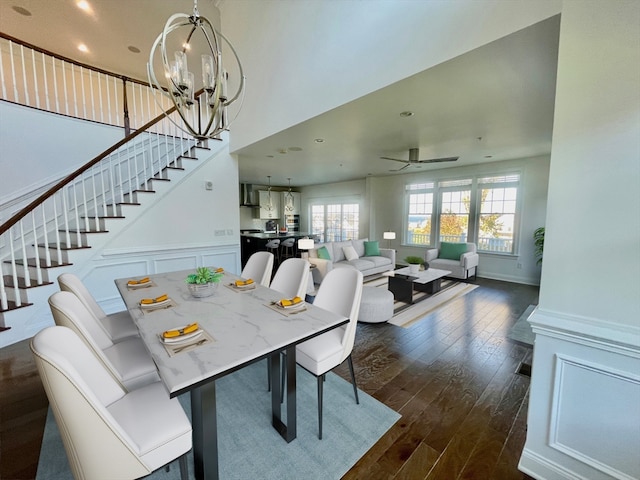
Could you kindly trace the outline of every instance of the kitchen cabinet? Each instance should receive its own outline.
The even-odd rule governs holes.
[[[293,198],[293,204],[291,209],[287,202],[289,194],[288,190],[287,192],[281,192],[281,200],[282,214],[283,218],[287,215],[299,215],[300,213],[301,196],[300,192],[290,192],[290,194]]]
[[[270,196],[271,202],[271,209],[268,208],[269,204],[269,191],[259,191],[259,203],[260,207],[259,210],[261,219],[279,219],[281,214],[281,210],[280,201],[281,197],[279,192],[271,192]]]

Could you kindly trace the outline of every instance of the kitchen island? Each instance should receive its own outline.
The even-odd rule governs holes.
[[[293,250],[297,253],[297,240],[303,238],[313,238],[317,240],[317,235],[312,234],[305,232],[290,232],[286,233],[282,232],[280,233],[249,233],[241,234],[241,260],[243,268],[249,257],[254,253],[258,251],[266,251],[266,244],[271,240],[276,238],[281,240],[281,242],[289,238],[296,238],[296,245]]]

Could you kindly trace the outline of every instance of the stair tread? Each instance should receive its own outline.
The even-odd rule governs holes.
[[[24,283],[24,278],[18,277],[18,288],[26,289],[31,288],[35,288],[40,286],[49,285],[53,284],[53,282],[45,282],[38,284],[34,284],[30,286],[26,286],[25,281]],[[3,275],[4,285],[7,287],[14,287],[13,279],[12,275]]]
[[[51,265],[47,266],[41,258],[39,264],[41,268],[54,268],[63,266],[67,266],[74,265],[71,263],[59,262],[56,260],[51,259]],[[36,263],[35,258],[27,258],[27,265],[32,267],[36,267]],[[19,259],[14,262],[18,265],[24,265],[23,259]],[[10,264],[11,262],[7,260],[4,263]]]
[[[91,248],[90,246],[67,245],[66,243],[62,242],[58,245],[54,243],[50,243],[47,245],[43,244],[45,243],[39,244],[38,243],[38,247],[45,248],[43,247],[47,246],[51,249],[57,250],[58,249],[65,251],[84,249]]]
[[[71,229],[67,231],[74,234],[79,233],[83,234],[92,233],[106,233],[110,232],[107,230],[97,230],[75,229]],[[58,230],[61,232],[65,232],[65,230]]]
[[[19,306],[16,306],[16,303],[13,301],[8,301],[8,307],[9,308],[5,309],[0,308],[0,312],[6,312],[33,305],[33,303],[23,303]],[[8,329],[7,327],[3,327],[4,330]]]

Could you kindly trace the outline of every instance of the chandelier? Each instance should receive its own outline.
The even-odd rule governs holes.
[[[194,0],[193,15],[178,13],[173,15],[168,19],[162,32],[156,39],[151,49],[147,69],[150,84],[153,88],[155,95],[162,95],[169,98],[182,120],[181,124],[173,120],[156,97],[157,102],[171,121],[181,130],[199,140],[214,138],[227,129],[239,112],[239,106],[233,119],[229,121],[227,107],[243,96],[245,80],[241,63],[235,50],[227,38],[215,29],[207,18],[200,15],[197,8],[197,0]],[[235,90],[230,97],[228,92],[230,77],[222,61],[222,40],[229,48],[235,61],[238,76]],[[159,82],[154,69],[154,62],[158,67],[161,60],[165,85]],[[171,59],[167,53],[172,47],[175,51]],[[197,48],[202,52],[199,59],[194,52]],[[194,69],[200,67],[200,75],[196,77]]]
[[[294,210],[294,197],[292,193],[291,186],[291,178],[288,178],[289,186],[288,190],[285,194],[285,212],[291,214]]]
[[[264,205],[264,209],[269,212],[273,211],[274,210],[274,206],[273,206],[271,194],[272,190],[271,183],[271,175],[267,176],[268,180],[267,197],[267,203],[265,207]]]

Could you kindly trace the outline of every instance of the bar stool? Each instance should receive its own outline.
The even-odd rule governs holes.
[[[295,257],[294,248],[295,250],[295,238],[288,238],[281,242],[281,260],[286,260],[284,259]]]
[[[280,260],[280,243],[281,243],[280,239],[271,239],[264,247],[274,255],[274,260],[276,265],[279,264]]]

